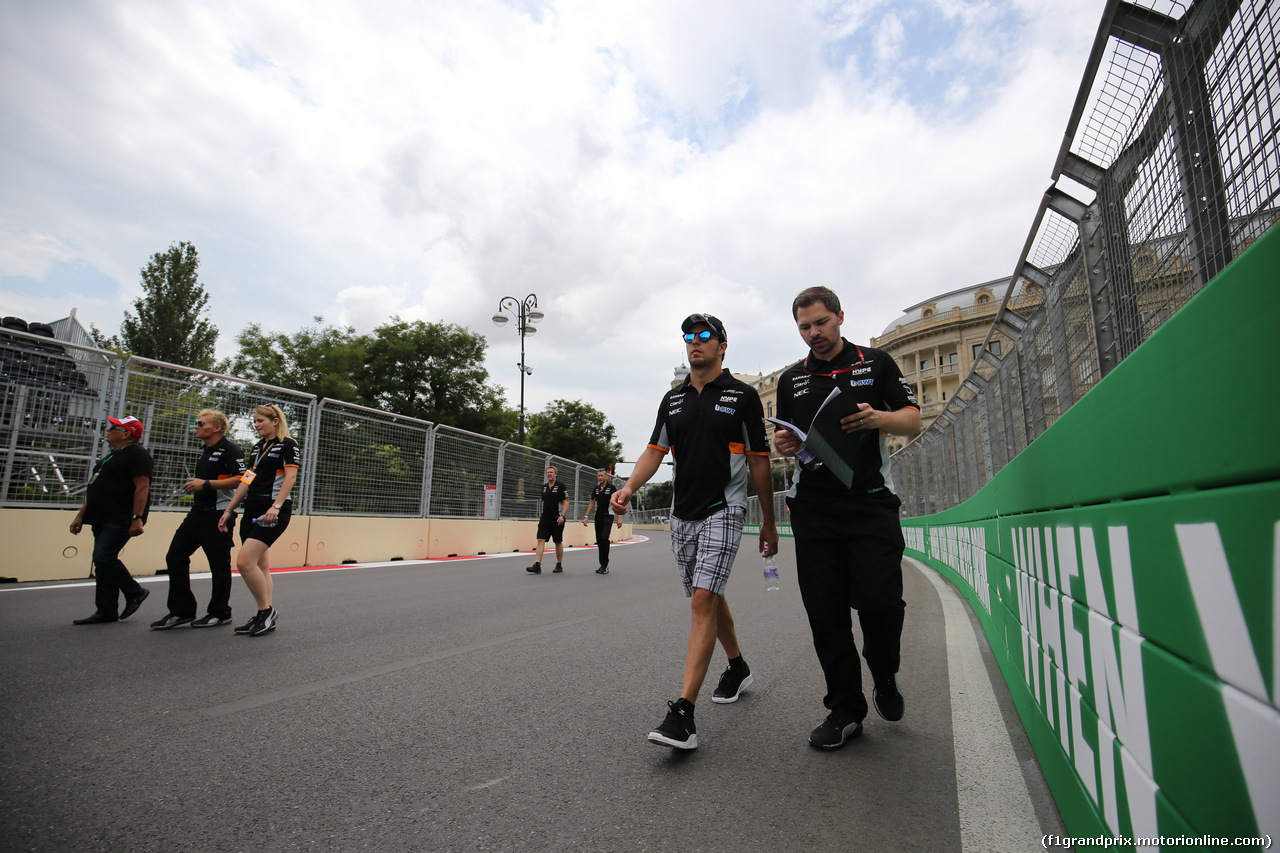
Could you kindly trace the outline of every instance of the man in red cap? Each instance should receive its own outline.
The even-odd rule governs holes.
[[[70,525],[70,532],[77,536],[87,523],[94,534],[93,562],[96,580],[96,611],[87,618],[73,620],[78,625],[111,622],[126,618],[136,612],[149,594],[131,575],[118,555],[130,538],[142,534],[149,509],[149,495],[153,464],[150,454],[139,442],[143,433],[143,425],[136,417],[126,416],[121,418],[108,417],[109,426],[104,437],[111,451],[94,466],[86,492],[85,502]],[[126,606],[118,615],[119,595],[123,592]]]

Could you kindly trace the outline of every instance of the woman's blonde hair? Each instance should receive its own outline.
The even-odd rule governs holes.
[[[229,430],[229,420],[222,412],[214,410],[203,410],[197,414],[197,419],[211,424],[217,428],[221,434],[226,435]]]
[[[288,427],[286,416],[282,409],[273,404],[264,404],[257,407],[253,410],[253,415],[260,415],[277,421],[276,437],[279,439],[291,438]]]

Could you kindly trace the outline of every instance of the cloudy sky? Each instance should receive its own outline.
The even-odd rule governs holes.
[[[804,354],[788,313],[795,291],[817,283],[836,289],[846,306],[846,336],[863,342],[928,296],[1011,274],[1050,174],[1105,0],[650,0],[380,0],[57,1],[0,3],[0,313],[49,322],[76,308],[81,322],[116,331],[150,255],[182,239],[196,244],[223,357],[248,321],[292,333],[316,315],[366,331],[392,316],[462,324],[488,337],[490,375],[518,400],[519,337],[490,321],[500,298],[535,293],[547,317],[528,344],[530,411],[556,398],[587,399],[614,422],[632,460],[646,442],[659,398],[683,358],[678,321],[693,310],[714,312],[727,324],[731,370],[767,373]]]

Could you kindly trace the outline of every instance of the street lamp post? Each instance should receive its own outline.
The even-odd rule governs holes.
[[[510,296],[504,296],[499,303],[499,311],[491,318],[496,326],[504,326],[509,320],[504,311],[513,312],[517,320],[517,332],[521,339],[521,359],[518,365],[520,373],[519,444],[525,445],[525,410],[524,393],[525,375],[531,375],[532,371],[525,363],[525,337],[538,331],[532,326],[545,318],[545,314],[537,309],[538,302],[536,294],[531,293],[522,301]]]

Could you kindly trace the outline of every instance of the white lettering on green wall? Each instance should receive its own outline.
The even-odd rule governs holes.
[[[1108,826],[1115,834],[1156,835],[1156,787],[1152,773],[1142,653],[1126,527],[1108,527],[1110,584],[1105,583],[1093,528],[1056,527],[1012,528],[1013,559],[1017,574],[1019,613],[1022,630],[1022,654],[1026,683]],[[1097,751],[1090,747],[1085,736],[1089,708],[1096,714]],[[1083,581],[1084,602],[1077,602],[1070,594],[1074,580]],[[1120,815],[1118,791],[1124,789],[1128,806],[1127,820]]]

